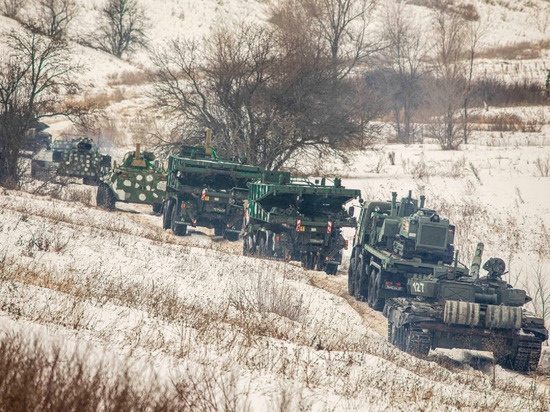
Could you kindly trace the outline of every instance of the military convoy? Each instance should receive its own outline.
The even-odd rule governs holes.
[[[246,164],[242,161],[228,160],[219,158],[211,145],[211,130],[207,134],[206,147],[183,146],[178,156],[170,155],[168,159],[167,184],[163,207],[163,229],[171,229],[175,235],[182,236],[186,234],[188,226],[200,226],[214,229],[215,235],[222,236],[228,240],[237,241],[242,228],[243,202],[248,194],[247,184],[260,176],[262,168]]]
[[[344,205],[361,194],[359,190],[342,188],[340,178],[335,178],[333,182],[327,182],[325,178],[314,182],[306,179],[292,178],[288,172],[263,172],[260,180],[249,183],[249,192],[245,216],[243,250],[244,255],[257,255],[270,258],[301,261],[304,268],[324,271],[328,274],[336,274],[338,267],[342,262],[342,250],[348,245],[341,233],[342,227],[355,227],[356,221],[353,215],[353,208],[346,212]]]
[[[524,290],[514,288],[501,279],[505,269],[505,263],[499,258],[488,259],[483,268],[489,272],[484,278],[478,278],[483,246],[479,244],[470,270],[458,264],[457,257],[453,257],[454,226],[434,211],[424,207],[425,198],[421,197],[419,202],[410,195],[398,202],[393,192],[391,202],[372,202],[363,205],[357,227],[348,276],[349,294],[361,300],[366,299],[371,307],[382,311],[388,319],[388,340],[402,350],[417,355],[427,355],[431,348],[457,348],[492,351],[497,361],[519,371],[526,371],[536,368],[540,357],[542,342],[548,339],[548,332],[544,326],[544,320],[522,308],[530,299]]]
[[[112,168],[101,176],[101,181],[98,188],[96,201],[98,206],[111,210],[115,209],[115,202],[119,202],[143,204],[151,205],[154,213],[159,214],[162,212],[163,199],[166,189],[166,175],[156,161],[154,153],[140,150],[140,144],[136,144],[136,150],[126,153],[121,164]]]
[[[116,201],[151,204],[155,213],[162,213],[162,226],[179,236],[186,235],[188,225],[214,228],[215,235],[234,241],[243,235],[243,254],[274,259],[300,261],[304,267],[336,275],[347,242],[342,235],[342,228],[356,228],[348,272],[348,293],[359,300],[366,300],[373,309],[381,311],[388,320],[388,341],[400,349],[415,355],[427,355],[432,348],[457,348],[492,351],[496,361],[519,371],[528,371],[537,367],[543,342],[549,338],[544,319],[522,308],[530,299],[524,290],[514,288],[502,279],[506,265],[500,258],[491,258],[484,265],[487,275],[479,278],[483,244],[479,243],[470,269],[459,263],[454,248],[455,227],[433,210],[425,207],[425,198],[414,199],[411,192],[398,202],[394,191],[391,201],[362,202],[358,222],[354,217],[353,206],[346,210],[344,205],[360,196],[360,190],[343,188],[340,178],[311,180],[293,177],[288,172],[266,171],[243,161],[220,159],[211,145],[211,131],[207,131],[206,147],[182,146],[179,154],[169,156],[166,173],[159,167],[152,152],[141,152],[139,145],[125,156],[121,164],[110,169],[110,157],[101,155],[91,140],[86,138],[53,142],[51,147],[38,153],[32,160],[32,177],[43,178],[53,174],[82,177],[85,183],[100,181],[97,193],[97,205],[113,210]]]
[[[98,147],[90,138],[85,137],[81,137],[68,140],[57,140],[52,142],[47,148],[41,150],[31,158],[31,176],[36,179],[44,180],[48,180],[58,176],[82,178],[84,184],[97,184],[102,173],[110,167],[111,160],[110,156],[101,154]]]

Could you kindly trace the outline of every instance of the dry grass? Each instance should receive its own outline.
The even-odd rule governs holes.
[[[111,87],[116,86],[124,85],[125,86],[137,86],[149,83],[151,73],[147,71],[139,70],[141,71],[125,71],[118,73],[113,73],[108,75],[108,81],[107,85]]]

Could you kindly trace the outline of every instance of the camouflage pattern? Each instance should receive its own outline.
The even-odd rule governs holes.
[[[98,205],[106,207],[108,209],[114,208],[114,201],[152,205],[155,212],[160,214],[163,199],[166,189],[166,175],[159,167],[154,164],[155,158],[153,152],[141,152],[138,144],[136,150],[127,153],[120,165],[115,167],[101,177],[102,183],[98,191]]]
[[[42,150],[32,157],[31,166],[31,175],[35,178],[49,178],[55,175],[60,176],[83,178],[84,183],[97,183],[101,173],[110,166],[111,158],[108,156],[100,154],[98,147],[91,139],[84,137],[65,141],[61,140],[57,140],[52,143],[49,148]]]
[[[255,254],[268,258],[298,260],[307,269],[323,270],[328,274],[336,274],[342,258],[342,250],[348,246],[340,231],[344,227],[355,227],[356,221],[344,207],[346,203],[360,195],[360,190],[342,188],[340,179],[336,178],[331,182],[325,179],[314,181],[298,178],[291,178],[289,172],[264,172],[261,179],[250,184],[248,203],[245,213],[244,240],[243,253],[248,255]]]
[[[548,339],[548,332],[544,325],[544,319],[526,310],[522,307],[531,300],[524,290],[514,288],[501,279],[505,269],[504,261],[499,258],[490,258],[482,268],[488,271],[486,276],[479,278],[476,269],[483,250],[483,244],[479,243],[472,264],[472,276],[462,272],[448,273],[444,276],[413,276],[406,281],[407,296],[387,300],[384,309],[384,314],[388,319],[388,341],[403,350],[418,355],[427,355],[431,348],[459,348],[492,351],[497,362],[519,371],[528,371],[537,368],[542,348],[542,342]]]

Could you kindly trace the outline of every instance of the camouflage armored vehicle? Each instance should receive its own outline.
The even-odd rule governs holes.
[[[342,259],[342,250],[348,245],[341,233],[342,227],[354,227],[357,221],[353,216],[353,208],[346,212],[344,205],[351,200],[360,196],[360,190],[342,188],[340,179],[336,178],[328,185],[326,179],[313,182],[305,179],[291,178],[289,172],[264,172],[260,180],[250,184],[248,203],[245,216],[243,254],[248,255],[257,254],[264,257],[301,261],[304,268],[324,271],[328,274],[336,274]]]
[[[231,241],[237,241],[242,228],[243,202],[247,197],[248,193],[247,183],[258,178],[261,172],[261,168],[237,161],[220,159],[211,145],[211,130],[207,131],[206,147],[183,146],[178,156],[170,155],[168,160],[167,185],[163,210],[163,229],[172,229],[175,235],[182,236],[186,234],[188,226],[200,226],[214,229],[216,236],[222,236]]]
[[[84,184],[97,184],[99,181],[99,177],[104,171],[110,167],[111,157],[107,155],[100,154],[98,147],[90,138],[84,137],[68,140],[57,140],[51,143],[49,147],[38,152],[31,160],[31,174],[33,178],[45,180],[58,176],[62,176],[82,178]]]
[[[154,153],[140,151],[140,144],[136,144],[136,150],[126,153],[121,164],[114,167],[102,176],[97,193],[97,205],[110,210],[114,209],[116,201],[128,203],[135,203],[152,205],[154,213],[160,214],[162,210],[162,203],[166,188],[166,175],[156,163]]]
[[[438,277],[442,276],[468,274],[468,268],[452,266],[454,251],[454,226],[446,219],[439,216],[435,211],[424,207],[425,198],[421,195],[420,203],[409,195],[397,202],[397,194],[393,192],[391,201],[382,202],[378,201],[363,204],[356,230],[348,274],[348,293],[360,300],[367,300],[370,306],[378,311],[383,309],[385,299],[407,295],[407,283],[409,279],[428,276]]]
[[[427,355],[431,348],[458,348],[491,351],[497,362],[518,371],[529,371],[537,367],[541,353],[542,342],[548,339],[548,332],[544,325],[544,319],[533,314],[522,308],[530,299],[524,290],[514,288],[502,279],[505,269],[505,262],[498,258],[491,258],[482,267],[489,273],[484,277],[478,278],[483,246],[479,243],[472,264],[470,275],[458,272],[452,272],[430,275],[419,275],[409,278],[406,284],[408,297],[387,299],[384,309],[384,314],[388,319],[388,340],[402,350],[417,355]]]

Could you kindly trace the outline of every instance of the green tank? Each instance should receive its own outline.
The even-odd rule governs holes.
[[[360,190],[342,188],[340,179],[336,178],[332,181],[322,179],[315,181],[299,178],[292,178],[288,172],[263,172],[261,179],[250,184],[249,194],[245,214],[243,253],[247,255],[257,255],[270,258],[301,261],[304,268],[308,269],[323,270],[328,274],[336,274],[342,259],[342,250],[348,246],[341,233],[342,227],[353,227],[357,224],[353,214],[353,208],[347,211],[343,208],[346,203],[360,196]]]
[[[175,235],[182,236],[186,234],[188,226],[200,226],[214,229],[215,235],[223,237],[231,241],[238,240],[242,228],[243,202],[247,197],[248,193],[247,184],[260,176],[262,169],[256,166],[245,164],[245,159],[235,160],[229,160],[218,157],[215,151],[211,146],[211,131],[207,130],[206,147],[182,146],[179,155],[170,155],[168,160],[167,185],[163,210],[163,229],[171,229]]]
[[[440,217],[436,211],[424,207],[425,199],[422,195],[419,200],[412,198],[412,193],[397,202],[397,193],[393,192],[391,201],[376,201],[363,204],[357,225],[348,273],[348,293],[360,300],[367,300],[370,306],[376,310],[383,310],[385,299],[407,295],[406,287],[408,279],[420,276],[440,276],[451,273],[468,274],[468,268],[453,265],[454,248],[453,244],[455,227],[449,223],[448,219]]]
[[[37,154],[32,157],[31,164],[31,176],[36,179],[47,180],[57,176],[61,176],[82,178],[84,184],[97,184],[102,173],[110,167],[111,160],[110,156],[101,154],[97,145],[90,138],[84,137],[68,140],[57,140],[51,143],[48,148],[40,150]]]
[[[138,143],[135,149],[137,150],[126,153],[121,164],[117,166],[116,165],[101,177],[101,182],[99,185],[97,193],[97,205],[109,210],[113,210],[117,201],[122,202],[152,205],[154,213],[159,214],[162,212],[163,199],[166,189],[166,175],[162,170],[155,160],[155,156],[153,152],[142,152]]]
[[[548,332],[544,325],[544,319],[526,310],[522,307],[531,300],[524,290],[514,288],[502,279],[505,269],[504,260],[497,258],[491,258],[482,266],[488,273],[483,277],[479,278],[479,268],[484,245],[480,243],[477,247],[470,274],[455,271],[436,275],[421,275],[410,277],[406,282],[407,296],[387,300],[383,312],[388,320],[388,341],[402,350],[417,355],[428,355],[430,348],[456,348],[491,351],[498,363],[523,372],[534,370],[539,362],[543,342],[548,339]]]

